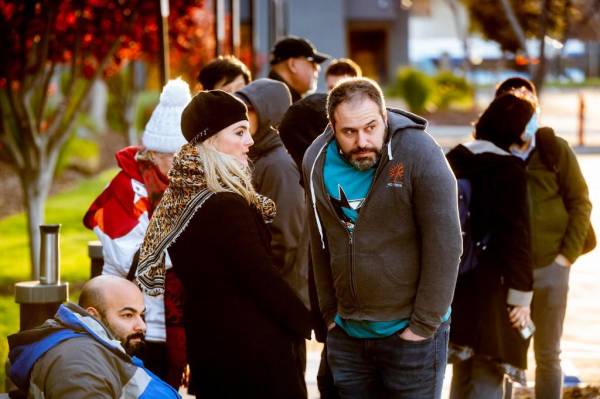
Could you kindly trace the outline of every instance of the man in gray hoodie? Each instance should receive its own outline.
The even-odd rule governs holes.
[[[341,398],[385,397],[404,398],[440,398],[445,369],[450,311],[462,246],[458,214],[456,181],[439,146],[425,131],[426,121],[418,116],[399,110],[386,109],[380,87],[370,79],[354,78],[338,85],[329,95],[327,106],[331,126],[309,146],[303,162],[303,175],[311,209],[309,213],[312,258],[321,311],[330,329],[327,340],[328,359]]]

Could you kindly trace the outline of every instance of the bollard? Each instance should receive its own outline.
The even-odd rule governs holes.
[[[60,281],[59,233],[61,225],[40,225],[41,240],[40,255],[40,281],[19,282],[15,286],[15,301],[20,304],[20,330],[26,330],[41,324],[46,320],[53,317],[60,304],[68,298],[68,284]]]
[[[59,282],[60,270],[59,271],[60,265],[59,260],[60,256],[59,241],[59,235],[60,225],[40,225],[41,236],[40,257],[40,284],[47,285],[57,284]]]
[[[579,91],[578,98],[578,105],[579,103],[578,112],[578,146],[584,146],[584,140],[585,118],[585,97],[583,93]]]
[[[92,278],[101,275],[104,263],[103,255],[102,250],[102,245],[100,241],[88,241],[88,254],[90,258],[91,262],[91,269],[90,274],[91,274],[90,278]]]
[[[40,225],[41,240],[40,255],[40,281],[34,281],[20,282],[15,284],[15,302],[20,305],[20,331],[28,330],[40,325],[54,316],[58,308],[68,297],[68,283],[60,281],[59,231],[61,225]],[[6,377],[6,391],[10,392],[17,387],[12,386],[10,380]]]

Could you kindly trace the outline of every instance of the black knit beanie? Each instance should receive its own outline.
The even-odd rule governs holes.
[[[181,118],[181,128],[183,135],[188,142],[192,141],[201,142],[216,134],[223,129],[233,124],[243,120],[248,120],[247,109],[245,104],[230,94],[220,90],[212,90],[210,91],[202,91],[195,95],[183,111]]]

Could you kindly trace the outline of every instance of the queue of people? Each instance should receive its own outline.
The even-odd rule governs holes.
[[[388,107],[378,83],[362,77],[360,67],[348,59],[332,60],[325,74],[330,93],[314,93],[321,64],[330,59],[304,38],[286,37],[273,45],[269,78],[253,80],[247,67],[233,56],[220,57],[205,66],[198,76],[199,92],[192,97],[188,84],[179,79],[167,82],[138,146],[125,148],[115,155],[121,170],[92,204],[83,219],[103,243],[104,272],[84,285],[78,304],[66,304],[42,327],[10,336],[11,377],[24,396],[49,398],[112,397],[176,398],[182,385],[199,398],[305,398],[306,339],[313,333],[324,345],[317,381],[322,398],[440,398],[448,361],[452,364],[451,398],[509,398],[506,381],[525,383],[526,354],[533,335],[536,364],[536,398],[561,398],[560,346],[570,265],[594,244],[587,187],[571,148],[548,128],[539,128],[539,106],[534,84],[520,77],[501,82],[494,98],[475,123],[473,140],[455,147],[447,155],[426,131],[427,120],[403,110]]]

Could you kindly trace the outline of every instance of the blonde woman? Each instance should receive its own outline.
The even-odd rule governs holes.
[[[294,340],[309,337],[310,324],[308,311],[278,274],[271,262],[269,251],[270,238],[266,224],[272,221],[276,211],[273,201],[256,193],[252,186],[247,154],[253,142],[250,134],[246,106],[234,97],[222,91],[203,91],[194,97],[182,114],[182,131],[188,143],[178,152],[169,176],[169,186],[151,221],[140,254],[140,263],[136,275],[138,283],[145,292],[154,295],[162,293],[164,282],[163,253],[167,249],[175,271],[183,283],[185,296],[184,313],[188,359],[193,377],[192,386],[195,394],[202,398],[260,397],[265,398],[306,398],[306,389],[293,347]]]

